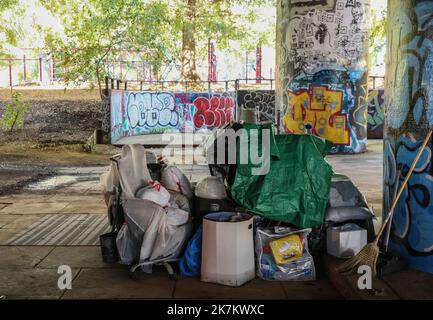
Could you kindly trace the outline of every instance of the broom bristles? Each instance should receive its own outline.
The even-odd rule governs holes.
[[[356,274],[359,267],[365,265],[370,267],[374,275],[376,275],[376,264],[378,257],[379,253],[379,249],[376,243],[372,242],[363,247],[359,253],[354,256],[337,267],[336,269],[339,273],[348,274]]]

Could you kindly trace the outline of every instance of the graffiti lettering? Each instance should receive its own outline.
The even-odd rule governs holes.
[[[231,97],[225,96],[214,95],[209,98],[205,97],[199,97],[195,99],[193,103],[196,108],[196,112],[194,115],[194,125],[198,130],[204,126],[207,128],[219,128],[224,126],[228,123],[233,120],[233,109],[235,105],[234,101]]]
[[[176,127],[179,123],[179,117],[175,107],[174,98],[171,93],[152,93],[143,92],[139,93],[129,93],[127,100],[126,107],[129,124],[133,130],[138,127],[147,127],[152,128],[157,126],[162,127]]]
[[[298,6],[288,14],[289,24],[283,39],[284,57],[284,64],[288,73],[285,91],[288,107],[281,124],[287,133],[311,133],[328,139],[334,143],[332,153],[357,153],[366,151],[367,129],[367,45],[369,33],[369,25],[365,15],[369,10],[369,0],[338,0],[323,2],[319,4],[310,2],[310,6],[303,6],[302,10],[298,10]]]
[[[255,91],[241,90],[237,91],[237,102],[239,107],[245,109],[254,110],[258,113],[260,121],[275,121],[275,90],[259,90]]]
[[[347,119],[346,115],[341,113],[343,100],[343,93],[340,91],[329,90],[327,86],[321,86],[311,85],[309,91],[303,90],[296,92],[289,92],[289,113],[285,115],[283,121],[287,132],[299,134],[307,133],[309,129],[316,135],[327,139],[338,145],[350,145],[350,137],[347,125]]]
[[[383,97],[384,91],[383,89],[375,89],[369,91],[368,100],[368,113],[367,117],[368,131],[368,138],[382,139],[383,135],[384,113],[384,101]]]
[[[394,27],[388,29],[387,56],[387,85],[385,93],[386,123],[384,135],[385,152],[384,173],[385,180],[384,187],[384,212],[388,212],[396,191],[399,188],[418,152],[427,131],[433,124],[433,96],[432,92],[433,74],[433,2],[418,0],[395,0],[388,3],[388,24]],[[394,211],[390,247],[393,252],[405,257],[410,266],[428,272],[433,272],[433,193],[432,141],[430,141],[423,153]],[[397,179],[399,170],[401,178]]]
[[[419,228],[427,230],[433,230],[433,219],[430,218],[433,211],[433,177],[431,171],[432,152],[430,146],[427,146],[422,155],[411,177],[408,182],[406,190],[401,196],[394,213],[391,238],[396,242],[404,245],[409,252],[414,255],[418,255],[433,254],[433,234],[430,232],[420,232]],[[410,136],[403,136],[395,146],[388,141],[385,142],[385,157],[392,163],[388,163],[386,172],[385,187],[386,192],[390,193],[394,193],[395,189],[400,187],[415,157],[419,150],[422,141],[416,141]],[[401,170],[400,180],[396,181],[397,177],[396,170]],[[392,198],[386,200],[387,206]]]
[[[234,119],[235,111],[235,107],[234,94],[228,93],[207,93],[185,92],[176,93],[170,92],[135,92],[112,90],[111,95],[111,138],[113,143],[123,137],[152,133],[175,132],[191,132],[209,130],[222,127]]]

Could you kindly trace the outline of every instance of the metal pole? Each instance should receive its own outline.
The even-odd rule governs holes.
[[[109,80],[108,76],[105,76],[105,95],[108,96],[109,90]]]
[[[26,63],[26,55],[24,55],[23,58],[23,78],[25,82],[27,80],[27,76]]]
[[[150,82],[152,82],[152,63],[150,63],[149,66],[149,72],[150,78]]]
[[[261,83],[262,73],[261,71],[262,67],[262,49],[261,47],[257,47],[256,56],[256,84],[260,84]]]
[[[212,79],[212,64],[211,49],[211,45],[210,38],[208,38],[208,81],[211,81]]]
[[[40,77],[39,79],[42,84],[43,79],[42,70],[42,58],[39,58],[39,69]]]
[[[54,55],[52,55],[52,69],[53,75],[52,73],[53,78],[53,81],[57,81],[56,70],[56,61]]]
[[[248,50],[246,53],[246,60],[245,69],[246,67],[245,72],[246,83],[248,83]]]
[[[12,80],[12,60],[9,60],[9,82],[11,89],[13,85]]]

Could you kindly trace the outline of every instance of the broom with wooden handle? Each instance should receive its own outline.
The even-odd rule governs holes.
[[[376,237],[374,241],[364,246],[362,250],[357,254],[353,257],[346,261],[336,268],[337,272],[348,274],[355,274],[360,266],[366,265],[370,267],[374,275],[376,275],[376,268],[377,260],[379,255],[379,251],[378,242],[382,235],[382,234],[391,218],[393,216],[394,210],[403,191],[414,170],[419,159],[424,150],[432,135],[433,130],[430,130],[414,160],[414,161],[395,198],[388,212],[388,215]]]

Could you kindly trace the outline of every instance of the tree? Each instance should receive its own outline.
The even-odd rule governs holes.
[[[272,38],[263,36],[264,30],[255,31],[251,24],[259,18],[255,9],[273,0],[252,0],[249,7],[241,7],[244,1],[236,0],[75,0],[38,0],[56,16],[63,27],[63,33],[44,30],[47,46],[56,52],[56,59],[67,75],[66,82],[73,82],[77,84],[88,82],[96,78],[99,89],[102,95],[101,83],[107,72],[106,60],[118,49],[150,49],[155,52],[154,57],[156,66],[163,64],[167,51],[178,61],[182,62],[181,79],[186,80],[199,80],[196,64],[199,58],[205,56],[206,41],[210,38],[216,40],[220,49],[230,49],[230,40],[242,41],[243,48],[254,48]],[[272,20],[267,30],[267,34],[273,32]]]
[[[18,0],[0,0],[0,15],[1,21],[8,21],[8,23],[0,23],[0,54],[5,55],[4,48],[4,44],[15,44],[20,33],[19,26],[16,19],[11,19],[11,16],[15,16],[14,15],[13,9],[16,9],[18,4]]]
[[[63,34],[54,33],[50,30],[45,30],[47,44],[57,54],[56,58],[66,74],[65,82],[78,84],[91,81],[96,77],[98,87],[102,96],[101,82],[107,74],[106,65],[107,58],[116,50],[126,48],[131,49],[154,48],[158,51],[162,48],[158,34],[163,33],[163,27],[167,22],[165,14],[166,6],[159,0],[144,2],[140,0],[40,0],[42,4],[58,17],[64,29]]]
[[[386,43],[386,31],[387,15],[385,9],[379,11],[372,9],[371,12],[372,19],[372,23],[370,31],[369,44],[369,63],[370,67],[376,65],[377,61],[378,53],[385,47]]]
[[[16,91],[11,93],[12,97],[12,101],[4,106],[4,110],[3,114],[0,118],[0,128],[6,131],[13,131],[14,128],[22,128],[24,125],[24,117],[26,112],[29,107],[28,103],[23,103],[21,100],[21,93]]]
[[[231,41],[237,41],[241,43],[241,48],[250,50],[262,45],[272,42],[274,38],[274,29],[275,21],[268,21],[263,29],[254,28],[253,24],[261,19],[258,9],[275,3],[271,0],[252,0],[247,2],[243,0],[168,0],[172,7],[171,24],[172,34],[176,35],[181,34],[182,43],[181,45],[182,51],[179,53],[176,47],[172,47],[171,51],[176,53],[182,64],[181,79],[186,80],[199,80],[199,76],[197,72],[196,65],[197,58],[203,55],[203,51],[197,49],[197,44],[205,48],[205,44],[210,37],[217,42],[220,49],[230,49]]]

